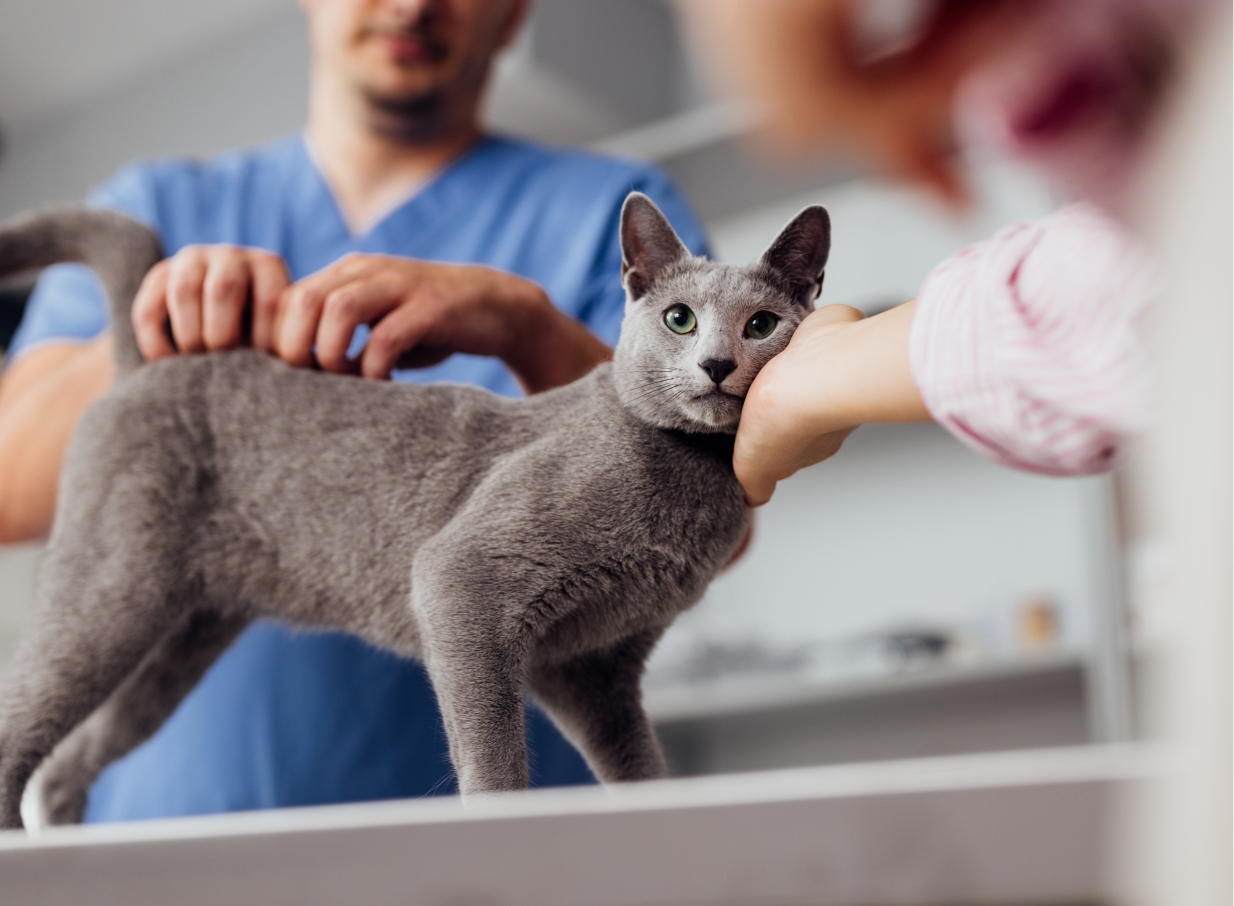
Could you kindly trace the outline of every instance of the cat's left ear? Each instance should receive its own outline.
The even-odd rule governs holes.
[[[642,297],[669,266],[691,255],[658,207],[644,193],[630,192],[623,205],[620,221],[620,235],[623,259],[622,268],[622,280],[632,300]]]
[[[830,218],[825,208],[816,205],[804,209],[786,226],[762,257],[761,262],[773,272],[778,283],[799,304],[809,310],[821,292],[824,272],[830,249]]]

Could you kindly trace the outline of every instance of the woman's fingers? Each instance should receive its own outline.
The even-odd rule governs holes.
[[[835,325],[844,325],[857,321],[863,320],[866,316],[863,311],[854,307],[842,304],[830,304],[818,308],[804,319],[794,335],[794,339],[805,338],[818,333],[831,333],[838,329]]]

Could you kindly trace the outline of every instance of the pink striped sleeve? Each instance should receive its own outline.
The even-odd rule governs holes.
[[[1103,472],[1117,465],[1128,441],[1144,428],[1147,408],[1147,365],[1138,334],[1138,321],[1156,286],[1145,250],[1115,222],[1091,205],[1071,205],[1037,221],[1008,228],[987,241],[952,256],[930,273],[918,296],[910,338],[910,365],[926,406],[937,421],[978,452],[1005,465],[1045,474],[1078,475]]]

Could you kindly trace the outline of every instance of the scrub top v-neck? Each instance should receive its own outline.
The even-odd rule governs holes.
[[[283,255],[295,280],[354,252],[494,266],[537,281],[561,310],[584,323],[607,343],[615,344],[624,308],[617,227],[621,204],[629,190],[643,191],[657,202],[692,252],[706,252],[704,234],[685,201],[660,170],[646,164],[487,136],[415,188],[404,201],[358,231],[347,223],[303,136],[297,135],[252,150],[226,153],[204,162],[177,159],[133,164],[91,194],[90,203],[127,212],[158,229],[168,255],[191,243],[229,243],[266,249]],[[442,722],[422,667],[340,633],[298,632],[278,622],[262,621],[249,628],[217,662],[154,737],[106,770],[90,792],[87,821],[106,821],[452,793],[455,789]],[[10,350],[13,359],[43,345],[88,342],[108,327],[105,304],[94,276],[77,265],[61,265],[44,272]],[[543,715],[531,707],[527,716],[533,786],[592,782],[584,762]],[[506,395],[519,395],[518,383],[499,360],[457,354],[433,368],[396,372],[395,380],[426,382],[446,380],[475,384]]]

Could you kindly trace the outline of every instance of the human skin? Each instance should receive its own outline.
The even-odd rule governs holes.
[[[292,285],[281,258],[260,250],[201,245],[187,247],[151,270],[134,303],[133,319],[142,352],[148,359],[221,350],[247,343],[299,365],[383,379],[396,364],[424,364],[457,352],[500,356],[530,394],[572,381],[611,356],[611,351],[582,325],[559,312],[538,284],[490,268],[439,264],[385,256],[351,256]],[[426,177],[470,147],[479,138],[478,107],[493,55],[514,37],[526,11],[525,0],[301,0],[308,21],[313,62],[307,130],[347,221],[361,229]],[[107,339],[87,344],[56,344],[33,350],[9,367],[0,381],[0,543],[37,539],[49,533],[54,512],[56,484],[65,447],[81,412],[109,388],[113,376]],[[357,325],[370,324],[373,338],[360,362],[349,361],[344,353]]]

